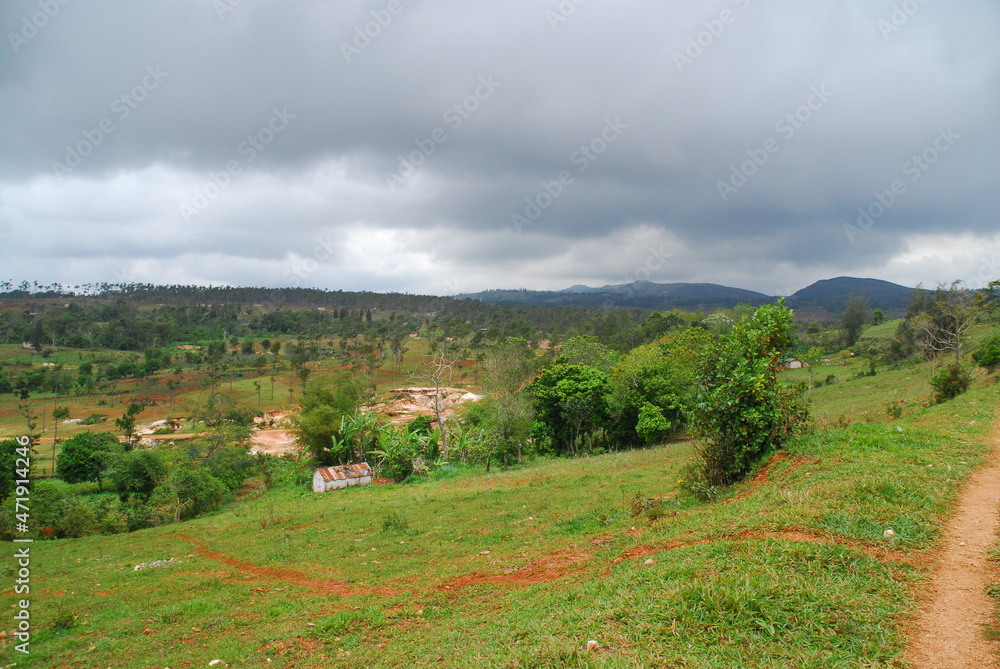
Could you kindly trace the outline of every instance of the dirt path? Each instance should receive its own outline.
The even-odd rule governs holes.
[[[987,553],[997,538],[996,530],[1000,521],[1000,422],[991,432],[990,441],[993,451],[985,465],[972,476],[959,500],[958,513],[946,526],[938,564],[927,593],[928,602],[913,627],[907,658],[914,669],[984,669],[998,666],[995,653],[1000,647],[997,642],[987,640],[982,626],[991,622],[995,605],[986,592],[986,583],[1000,581],[1000,572],[987,560]]]

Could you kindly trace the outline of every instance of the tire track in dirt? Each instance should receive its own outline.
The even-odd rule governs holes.
[[[993,621],[994,605],[986,591],[986,583],[1000,580],[1000,570],[988,560],[988,552],[997,538],[996,531],[1000,520],[1000,421],[992,429],[989,440],[993,450],[987,461],[969,480],[959,498],[956,514],[945,527],[934,574],[925,594],[926,600],[921,613],[913,623],[907,657],[913,669],[984,669],[997,666],[998,643],[987,639],[984,627]]]

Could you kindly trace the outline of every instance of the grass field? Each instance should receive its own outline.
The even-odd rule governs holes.
[[[945,405],[909,407],[901,418],[829,425],[798,439],[759,476],[709,504],[698,503],[678,491],[683,468],[691,458],[695,442],[683,441],[648,450],[573,460],[538,460],[492,476],[458,468],[440,470],[434,480],[399,486],[369,486],[316,495],[304,489],[277,489],[194,521],[130,534],[36,543],[32,547],[32,652],[29,663],[7,646],[4,663],[36,667],[199,667],[219,658],[230,665],[300,667],[486,666],[491,667],[900,667],[905,623],[927,572],[927,556],[961,484],[986,452],[985,433],[996,418],[997,386],[980,383],[971,392]],[[880,375],[829,387],[831,391],[878,396]],[[660,504],[659,519],[631,515],[635,495]],[[167,566],[135,570],[138,563],[172,559]],[[838,412],[836,401],[815,395],[817,404]],[[601,645],[596,652],[585,651],[591,638]]]

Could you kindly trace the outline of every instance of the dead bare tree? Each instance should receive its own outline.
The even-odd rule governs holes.
[[[459,361],[447,358],[444,354],[440,353],[430,356],[422,366],[422,370],[409,374],[411,379],[428,380],[434,389],[434,411],[441,437],[442,455],[446,461],[449,457],[449,436],[446,428],[441,401],[441,389],[450,385],[454,369]]]

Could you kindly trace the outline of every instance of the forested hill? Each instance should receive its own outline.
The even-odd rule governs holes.
[[[838,277],[830,279],[822,280],[798,291],[786,299],[787,306],[794,308],[811,307],[821,307],[832,313],[840,313],[849,297],[856,295],[867,297],[872,307],[876,307],[888,312],[905,311],[912,289],[893,283],[877,279],[846,277]]]
[[[40,285],[7,281],[0,283],[0,301],[53,300],[113,300],[137,305],[191,307],[225,305],[321,309],[334,311],[341,318],[349,311],[392,313],[435,317],[444,316],[480,323],[498,306],[533,310],[560,307],[572,309],[599,310],[610,308],[667,311],[674,309],[709,312],[719,309],[731,309],[742,303],[757,306],[776,301],[776,297],[753,291],[710,283],[656,283],[646,281],[596,288],[577,286],[558,291],[514,290],[493,290],[451,297],[397,293],[358,292],[309,288],[269,288],[257,287],[158,285],[134,283],[106,283],[65,286],[60,284]],[[820,308],[832,315],[839,314],[850,295],[867,295],[872,306],[888,312],[905,310],[911,289],[887,281],[838,277],[817,282],[789,296],[786,303],[793,308]],[[534,323],[560,321],[566,314],[539,314],[527,319]]]
[[[146,284],[130,283],[106,283],[65,286],[58,284],[42,285],[23,282],[16,287],[10,281],[0,284],[0,299],[15,300],[54,298],[91,297],[123,300],[127,302],[169,305],[227,304],[323,308],[374,309],[412,313],[427,313],[441,310],[456,299],[449,297],[397,293],[357,292],[308,288],[284,288]]]
[[[408,294],[287,289],[136,285],[60,286],[10,287],[0,293],[0,344],[28,343],[38,350],[44,347],[103,348],[139,351],[181,342],[273,336],[332,337],[347,341],[360,336],[384,344],[400,341],[411,333],[432,330],[446,338],[472,337],[476,343],[503,341],[510,337],[561,338],[590,334],[621,350],[627,350],[679,324],[681,317],[636,309],[606,309],[599,307],[520,305],[493,305],[469,299]]]
[[[773,302],[776,298],[758,292],[708,283],[669,283],[663,284],[646,281],[637,281],[627,284],[598,287],[576,286],[559,291],[507,290],[493,290],[467,295],[469,297],[486,303],[559,306],[573,305],[580,306],[627,307],[663,310],[679,309],[707,311],[732,308],[741,303],[757,306]]]

